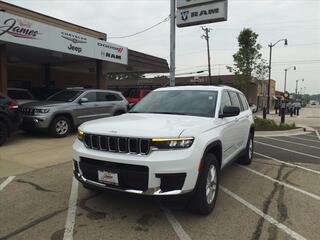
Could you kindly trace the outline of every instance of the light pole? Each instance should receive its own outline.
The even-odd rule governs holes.
[[[292,69],[296,70],[296,66],[291,66],[291,67],[284,69],[285,73],[284,89],[284,93],[286,91],[286,87],[287,77],[287,72],[291,69]]]
[[[176,41],[176,29],[175,22],[176,18],[175,14],[176,8],[176,0],[171,0],[170,19],[170,85],[171,87],[175,86],[175,59]]]
[[[298,82],[300,81],[304,82],[304,79],[303,78],[301,79],[296,80],[296,90],[295,88],[296,99],[298,96]]]
[[[271,66],[272,60],[271,62],[272,56],[272,48],[277,44],[282,41],[284,41],[284,45],[287,46],[288,44],[288,40],[286,39],[281,39],[277,41],[277,42],[273,44],[271,43],[268,45],[270,49],[269,64],[269,71],[268,88],[268,94],[267,109],[267,113],[271,112],[270,111],[270,92],[271,76]]]

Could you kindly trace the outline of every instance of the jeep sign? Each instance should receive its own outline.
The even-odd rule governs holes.
[[[221,1],[219,2],[211,2],[213,3],[199,5],[185,8],[178,8],[177,13],[177,26],[179,27],[183,27],[203,24],[216,22],[225,21],[227,20],[227,14],[228,10],[227,1]]]
[[[124,47],[88,36],[75,32],[49,25],[19,16],[0,11],[0,41],[7,42],[39,48],[75,55],[91,58],[127,65],[128,63],[128,49]]]

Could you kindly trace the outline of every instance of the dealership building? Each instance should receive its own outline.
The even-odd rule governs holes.
[[[0,1],[0,92],[6,93],[8,87],[29,88],[56,88],[77,87],[82,86],[94,88],[108,88],[108,75],[112,73],[163,73],[168,72],[168,64],[166,60],[129,49],[123,46],[108,42],[106,34],[32,11],[7,3]]]

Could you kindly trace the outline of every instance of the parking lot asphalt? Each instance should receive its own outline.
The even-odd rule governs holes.
[[[44,134],[40,134],[30,135],[20,131],[13,135],[5,145],[1,147],[0,156],[0,178],[8,176],[26,173],[30,171],[62,163],[69,162],[72,157],[72,151],[71,146],[76,136],[75,135],[71,135],[65,138],[52,138]]]
[[[81,185],[73,181],[70,149],[74,136],[64,139],[51,139],[44,137],[34,136],[28,145],[19,139],[25,135],[19,136],[12,140],[15,144],[10,144],[1,149],[0,160],[0,168],[6,167],[6,171],[1,170],[0,183],[0,239],[117,239],[284,239],[320,239],[320,140],[315,132],[308,134],[284,137],[255,137],[255,156],[252,164],[246,167],[234,164],[224,170],[221,177],[221,187],[215,210],[211,215],[204,217],[183,209],[183,203],[173,203],[145,197],[109,192],[97,192],[85,189]],[[20,165],[20,171],[11,170]],[[12,160],[14,167],[7,167]],[[40,143],[42,147],[32,147]],[[19,156],[12,155],[14,150]]]

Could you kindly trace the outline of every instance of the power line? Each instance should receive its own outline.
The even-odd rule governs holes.
[[[108,39],[119,39],[131,37],[141,34],[150,30],[160,25],[161,24],[170,20],[170,15],[161,21],[153,25],[152,26],[140,31],[133,34],[128,35],[124,36],[112,37],[108,37]]]

